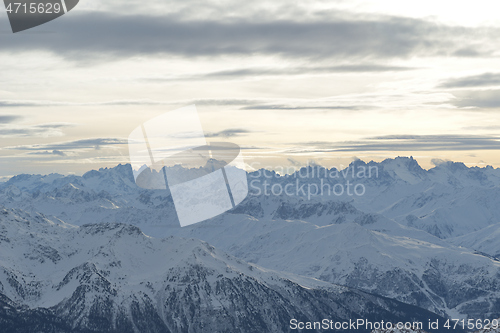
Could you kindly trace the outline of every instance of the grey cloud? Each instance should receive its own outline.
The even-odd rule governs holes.
[[[180,81],[187,80],[239,79],[272,76],[284,76],[311,75],[341,73],[353,73],[384,72],[407,71],[418,69],[413,67],[395,66],[372,64],[352,64],[348,65],[330,66],[306,67],[269,68],[245,68],[224,70],[206,73],[195,74],[180,76],[143,78],[142,81],[151,82]]]
[[[70,123],[44,123],[46,124],[42,124],[36,125],[37,128],[46,129],[59,129],[61,128],[74,126],[76,124]]]
[[[431,159],[431,163],[435,166],[440,166],[438,165],[445,164],[451,162],[450,160],[437,159],[435,158],[436,159]]]
[[[412,67],[378,65],[374,64],[363,64],[361,65],[352,65],[330,66],[308,67],[298,67],[282,68],[278,69],[274,68],[246,68],[213,72],[204,74],[203,77],[208,78],[216,77],[253,76],[264,76],[269,75],[273,76],[290,75],[315,74],[332,73],[364,72],[375,72],[398,71],[407,71],[417,69]]]
[[[33,103],[28,102],[10,101],[0,101],[0,108],[5,107],[26,107],[33,106]]]
[[[478,45],[473,45],[475,46],[470,46],[462,48],[460,48],[452,53],[452,55],[459,57],[478,57],[484,54],[477,50],[481,47]]]
[[[352,151],[418,151],[452,151],[475,150],[500,150],[500,136],[484,136],[462,135],[390,135],[386,136],[373,137],[358,141],[346,142],[314,142],[298,143],[299,148],[295,148],[289,151],[289,153],[302,153]]]
[[[146,105],[178,105],[180,104],[185,105],[192,104],[212,106],[248,105],[259,103],[261,103],[265,100],[237,99],[197,99],[193,100],[175,100],[169,101],[147,100],[119,100],[96,102],[87,102],[83,103],[54,101],[36,101],[32,100],[14,101],[6,100],[0,101],[0,108],[33,107],[51,107],[74,106],[123,106]]]
[[[22,119],[22,116],[14,115],[0,115],[0,124],[5,124],[14,122],[19,120]]]
[[[23,137],[34,136],[44,131],[32,128],[0,128],[0,137]]]
[[[47,124],[27,125],[12,125],[10,124],[0,125],[0,137],[34,137],[36,136],[41,137],[62,136],[63,134],[62,129],[67,127],[74,126],[74,124],[68,123],[45,123]]]
[[[251,133],[251,131],[244,129],[227,129],[219,132],[209,133],[208,133],[204,136],[209,137],[231,137],[238,136],[246,134]]]
[[[500,125],[492,125],[490,126],[469,126],[461,128],[464,130],[483,131],[495,131],[500,133]]]
[[[54,150],[53,149],[52,154],[62,156],[66,156],[66,154],[62,151],[58,150]]]
[[[493,108],[500,108],[500,90],[486,90],[482,91],[467,91],[463,92],[461,91],[453,93],[458,97],[452,103],[459,107],[463,108],[465,107],[469,107],[486,108],[484,109]]]
[[[198,100],[184,101],[180,104],[191,104],[211,106],[227,106],[250,105],[263,102],[262,101],[262,99],[196,99]],[[178,104],[182,101],[180,101],[176,103]]]
[[[97,102],[76,103],[72,102],[42,101],[0,101],[0,107],[11,107],[13,108],[21,106],[26,107],[36,107],[89,106],[106,106],[145,105],[162,105],[171,106],[175,108],[181,105],[188,105],[195,104],[199,106],[236,106],[241,110],[346,110],[373,109],[377,107],[366,105],[320,105],[318,100],[302,100],[288,99],[284,102],[288,104],[281,104],[285,100],[257,99],[195,99],[193,100],[176,100],[168,101],[146,100],[121,100]]]
[[[250,146],[240,146],[240,149],[245,150],[260,150],[269,149],[269,147]]]
[[[63,151],[57,150],[54,150],[50,151],[38,151],[30,152],[27,154],[32,155],[45,155],[54,156],[52,155],[61,156],[68,156]]]
[[[495,86],[500,85],[500,73],[484,73],[484,74],[469,76],[460,78],[456,78],[448,80],[439,85],[440,88],[451,88],[478,87]]]
[[[31,151],[55,151],[62,152],[66,150],[86,150],[91,149],[98,150],[103,147],[108,147],[118,145],[124,145],[128,143],[128,140],[119,138],[93,138],[89,139],[85,139],[63,142],[54,143],[48,144],[42,144],[28,145],[5,147],[4,149],[18,150]]]
[[[99,61],[139,55],[171,54],[185,56],[212,56],[226,54],[242,55],[265,54],[280,55],[288,57],[369,59],[384,58],[403,58],[418,55],[428,56],[443,55],[468,56],[491,55],[496,49],[489,43],[477,43],[482,39],[493,39],[499,33],[495,30],[489,30],[439,25],[424,20],[384,16],[366,18],[366,16],[329,18],[321,21],[310,21],[284,20],[262,21],[258,18],[235,20],[181,20],[178,15],[165,16],[117,15],[101,12],[74,12],[71,18],[55,21],[50,25],[57,33],[43,35],[19,34],[15,36],[1,35],[2,52],[12,52],[42,50],[49,51],[73,61]],[[479,44],[464,45],[469,40]],[[464,52],[469,49],[475,52]]]
[[[0,103],[0,108],[33,107],[42,107],[73,106],[115,106],[138,105],[153,105],[170,104],[167,102],[148,100],[120,100],[100,102],[95,102],[79,103],[71,102],[49,101],[23,100],[22,101],[16,100],[2,100]]]
[[[298,161],[292,158],[287,158],[287,159],[290,163],[291,165],[296,166],[303,166],[301,165],[303,164]]]
[[[309,106],[305,105],[300,106],[286,105],[281,105],[271,104],[269,105],[258,105],[246,106],[239,109],[244,110],[315,110],[313,109],[320,110],[355,110],[363,108],[367,108],[369,106],[339,106],[331,105],[333,106],[326,105],[322,106],[314,105]],[[373,106],[371,106],[368,108],[373,108]]]

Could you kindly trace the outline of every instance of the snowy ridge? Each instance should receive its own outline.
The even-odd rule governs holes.
[[[14,326],[12,332],[20,332],[18,325],[31,316],[35,316],[38,329],[47,332],[174,332],[223,332],[237,330],[241,332],[286,332],[290,318],[320,320],[325,317],[340,320],[352,318],[388,318],[394,320],[416,317],[423,319],[440,317],[421,309],[348,288],[312,279],[264,269],[231,256],[199,240],[174,237],[159,239],[145,235],[136,226],[121,224],[95,224],[78,227],[58,223],[17,210],[4,209],[0,215],[0,303],[5,304],[0,314],[0,324]]]
[[[487,254],[500,260],[500,224],[495,224],[475,232],[462,236],[450,239],[450,243],[479,251],[479,252]]]
[[[245,260],[263,266],[307,276],[368,291],[422,307],[440,313],[456,317],[490,318],[500,311],[497,301],[500,297],[500,263],[469,249],[455,247],[429,234],[426,241],[419,230],[410,230],[393,222],[384,220],[364,225],[355,222],[320,226],[304,221],[289,221],[257,219],[240,215],[230,216],[226,215],[204,223],[177,230],[176,235],[200,238]],[[491,304],[486,308],[485,303]]]

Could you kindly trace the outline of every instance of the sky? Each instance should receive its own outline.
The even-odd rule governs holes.
[[[197,1],[81,0],[77,7],[63,17],[29,30],[12,34],[5,10],[0,15],[0,178],[22,173],[46,173],[81,174],[89,170],[129,162],[127,140],[130,133],[149,119],[191,104],[196,104],[205,136],[211,140],[234,142],[239,145],[249,168],[295,166],[314,162],[326,166],[346,167],[353,159],[380,161],[398,156],[412,156],[426,169],[444,160],[460,161],[469,166],[500,166],[500,22],[498,1],[477,0],[473,2],[431,1],[406,2],[389,0],[309,1]]]

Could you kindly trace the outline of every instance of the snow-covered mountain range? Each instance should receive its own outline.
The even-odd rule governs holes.
[[[290,319],[320,321],[325,318],[336,321],[363,318],[374,320],[401,321],[411,318],[421,321],[440,317],[422,309],[368,293],[308,278],[272,271],[243,261],[225,253],[200,240],[171,237],[161,239],[148,236],[132,225],[109,223],[85,225],[76,227],[57,220],[53,221],[40,214],[32,215],[21,210],[3,209],[0,214],[0,326],[3,332],[284,332],[289,332]]]
[[[500,314],[500,243],[498,239],[500,224],[500,169],[468,167],[461,163],[444,162],[429,170],[423,170],[413,158],[400,157],[379,163],[356,160],[343,170],[327,169],[311,165],[287,176],[258,170],[248,175],[251,192],[247,199],[231,211],[210,220],[180,229],[173,203],[168,190],[146,190],[135,186],[130,165],[120,165],[114,168],[89,171],[82,176],[42,175],[19,175],[0,185],[0,204],[8,208],[19,209],[33,217],[40,213],[69,234],[85,235],[88,226],[77,228],[72,227],[104,223],[130,224],[138,227],[147,235],[159,238],[170,237],[199,239],[244,261],[267,269],[320,280],[329,285],[341,285],[386,297],[454,318],[497,318]],[[322,186],[349,183],[363,185],[364,195],[333,194],[315,195],[257,194],[266,180],[269,185],[278,184],[281,188],[305,184]],[[31,303],[32,309],[51,305]],[[20,301],[10,294],[6,295],[14,302]]]

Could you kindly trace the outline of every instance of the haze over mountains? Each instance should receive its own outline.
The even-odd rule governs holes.
[[[288,323],[292,314],[312,320],[326,313],[334,313],[340,318],[358,315],[411,317],[410,312],[427,317],[430,310],[440,316],[456,318],[498,318],[500,313],[500,244],[498,240],[500,209],[500,169],[468,167],[461,163],[445,162],[429,170],[422,169],[414,159],[401,157],[379,163],[356,161],[332,178],[333,171],[311,166],[296,174],[281,176],[260,170],[247,175],[252,193],[233,210],[210,220],[183,228],[179,226],[173,203],[167,190],[145,190],[135,186],[130,165],[90,171],[82,176],[42,175],[19,175],[0,185],[0,204],[6,207],[1,216],[0,252],[2,269],[1,290],[6,304],[21,308],[27,316],[39,316],[35,309],[47,309],[48,322],[89,330],[94,309],[106,309],[106,313],[98,311],[103,325],[111,330],[126,326],[141,331],[141,316],[166,332],[182,331],[188,322],[199,328],[203,323],[224,332],[217,322],[198,318],[199,308],[224,317],[233,325],[247,326],[236,313],[242,309],[254,309],[250,316],[258,317],[263,331],[278,322]],[[326,195],[300,196],[258,194],[265,181],[284,187],[289,184],[362,184],[365,190],[363,195]],[[417,307],[400,313],[392,308],[401,302]],[[261,309],[257,304],[273,304],[278,297],[282,308]],[[360,177],[356,172],[370,167],[377,172],[368,177]],[[78,309],[82,316],[73,318],[68,309]],[[22,318],[23,314],[12,312],[12,321]],[[373,301],[377,306],[365,306]]]

